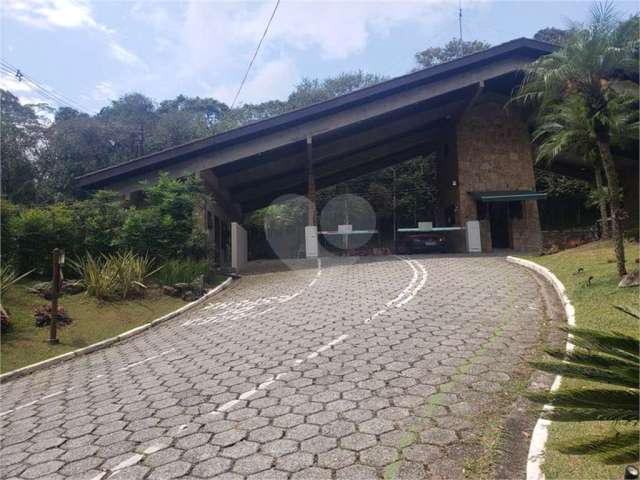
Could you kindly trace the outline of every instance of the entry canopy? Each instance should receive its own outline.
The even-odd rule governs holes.
[[[547,194],[542,192],[523,190],[516,190],[514,191],[490,191],[470,192],[470,194],[475,200],[483,202],[505,202],[531,200],[541,200],[546,198]]]

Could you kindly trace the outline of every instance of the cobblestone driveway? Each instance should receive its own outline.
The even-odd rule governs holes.
[[[337,259],[323,261],[322,267],[247,276],[197,310],[115,346],[3,385],[0,414],[2,478],[84,478],[89,479],[234,478],[459,478],[463,472],[459,446],[477,432],[477,417],[495,393],[499,394],[535,346],[544,309],[535,283],[529,274],[497,257],[403,258],[364,258],[353,264]]]

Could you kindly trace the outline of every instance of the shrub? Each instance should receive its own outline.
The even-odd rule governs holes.
[[[207,260],[200,260],[184,259],[182,260],[170,260],[164,263],[161,269],[156,272],[153,277],[159,282],[164,285],[173,285],[177,283],[193,283],[198,277],[202,276],[206,278],[207,272]]]
[[[187,251],[193,233],[194,219],[194,209],[196,204],[197,186],[193,180],[182,181],[170,179],[166,174],[161,174],[157,183],[152,186],[145,188],[145,205],[140,208],[133,208],[129,210],[120,235],[119,242],[120,246],[139,254],[148,254],[163,259],[180,257]]]
[[[158,271],[151,268],[155,260],[147,256],[141,256],[129,251],[127,252],[95,257],[89,253],[83,258],[77,261],[70,262],[75,271],[80,275],[82,283],[86,289],[88,295],[104,300],[111,300],[116,298],[125,299],[143,293],[146,288],[143,282],[148,277]]]
[[[35,322],[36,327],[43,327],[51,324],[52,316],[52,309],[51,305],[44,305],[41,307],[36,308],[34,312]],[[63,326],[71,323],[71,320],[66,313],[64,307],[58,305],[57,314],[57,320],[56,324],[59,326]]]
[[[106,254],[115,252],[118,246],[117,240],[126,217],[126,212],[121,195],[115,192],[107,191],[98,191],[90,198],[75,205],[76,212],[80,220],[83,240],[83,250],[95,254],[101,253]]]
[[[63,204],[57,204],[50,207],[42,208],[32,208],[24,210],[12,218],[10,227],[15,239],[17,251],[17,263],[21,270],[34,270],[41,275],[50,275],[52,268],[51,252],[55,248],[63,248],[69,256],[75,254],[82,241],[80,233],[78,219],[73,209]]]
[[[18,207],[14,204],[3,199],[0,203],[0,254],[3,264],[14,261],[16,256],[16,244],[15,233],[12,228],[15,223],[15,218],[19,213]]]

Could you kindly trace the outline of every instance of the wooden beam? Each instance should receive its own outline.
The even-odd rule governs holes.
[[[311,136],[308,136],[306,140],[307,164],[307,186],[308,208],[308,217],[307,226],[315,226],[317,222],[316,213],[316,189],[313,162],[314,164],[313,153],[313,141]]]
[[[456,101],[389,121],[355,133],[348,134],[333,140],[322,140],[323,136],[314,136],[314,163],[317,165],[323,162],[360,151],[365,148],[377,145],[400,136],[425,127],[447,115],[454,115],[463,108],[469,102],[465,97]],[[229,190],[233,190],[235,186],[271,176],[279,175],[291,170],[299,169],[304,160],[304,153],[301,149],[300,153],[286,155],[276,160],[268,158],[261,162],[260,158],[256,158],[253,166],[237,172],[219,175],[220,180]]]
[[[422,131],[415,132],[410,135],[397,138],[390,142],[361,151],[355,154],[336,157],[332,161],[319,164],[314,163],[314,175],[315,181],[327,175],[337,174],[350,168],[371,162],[383,157],[387,157],[416,146],[434,141],[443,134],[439,129],[426,134]],[[304,180],[305,170],[300,169],[286,174],[262,179],[261,181],[237,187],[230,192],[235,201],[243,203],[254,198],[258,198],[275,191],[282,193],[287,192],[293,187],[298,185]]]

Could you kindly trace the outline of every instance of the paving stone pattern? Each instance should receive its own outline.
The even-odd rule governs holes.
[[[529,274],[497,257],[412,257],[411,263],[395,257],[323,260],[322,270],[307,268],[246,276],[202,307],[125,342],[3,385],[0,413],[1,441],[0,478],[43,479],[159,479],[182,478],[314,479],[431,478],[460,478],[462,465],[447,453],[474,434],[474,417],[532,353],[544,309],[536,285]]]

